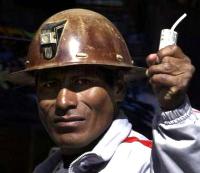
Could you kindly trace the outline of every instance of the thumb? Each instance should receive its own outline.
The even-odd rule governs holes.
[[[146,62],[148,66],[149,67],[153,65],[158,64],[160,62],[159,59],[158,55],[156,54],[151,54],[147,56],[146,61]]]

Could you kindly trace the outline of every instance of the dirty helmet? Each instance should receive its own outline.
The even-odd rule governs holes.
[[[130,54],[126,44],[122,36],[116,27],[106,18],[100,14],[86,9],[70,9],[57,13],[46,20],[40,27],[36,33],[30,45],[25,63],[25,69],[14,73],[9,77],[13,80],[17,80],[22,77],[24,73],[34,72],[45,69],[81,65],[89,65],[104,66],[113,69],[120,69],[129,70],[132,76],[136,77],[145,75],[145,70],[146,69],[134,66],[134,62]],[[31,77],[28,78],[31,84]]]

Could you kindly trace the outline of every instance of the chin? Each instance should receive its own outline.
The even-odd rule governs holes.
[[[73,136],[74,135],[64,134],[63,135],[55,136],[53,138],[54,141],[57,145],[58,146],[61,148],[67,148],[71,149],[74,148],[74,149],[81,148],[85,147],[91,143],[93,141],[91,141],[84,137],[83,139],[83,137],[79,137],[77,134]]]

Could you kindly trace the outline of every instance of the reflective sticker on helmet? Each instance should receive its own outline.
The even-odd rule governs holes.
[[[43,54],[43,58],[50,60],[51,59],[56,56],[57,49],[64,26],[66,22],[66,20],[64,21],[62,21],[54,23],[49,23],[43,26],[41,30],[40,39],[41,50]]]

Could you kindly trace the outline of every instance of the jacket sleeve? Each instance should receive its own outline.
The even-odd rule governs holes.
[[[185,103],[177,109],[161,113],[161,115],[155,117],[153,123],[153,140],[152,157],[151,172],[158,173],[200,173],[200,112],[192,108],[188,99]]]

